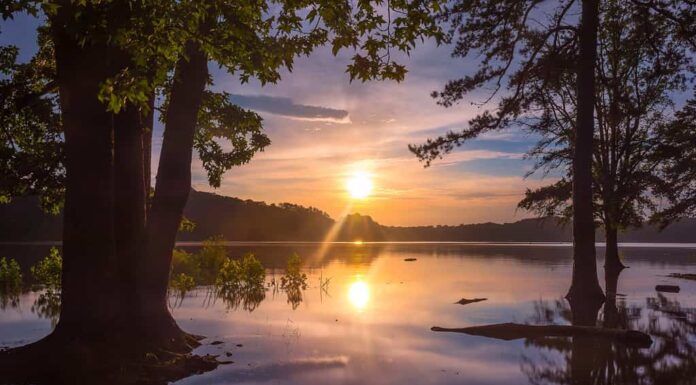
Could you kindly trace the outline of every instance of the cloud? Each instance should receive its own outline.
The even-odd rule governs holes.
[[[300,120],[315,121],[328,121],[338,123],[350,123],[349,113],[345,110],[331,108],[327,107],[298,104],[294,102],[291,98],[260,95],[246,95],[232,94],[229,99],[239,106],[257,111],[261,111],[283,116]]]

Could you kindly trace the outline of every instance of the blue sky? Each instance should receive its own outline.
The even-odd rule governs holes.
[[[402,60],[410,72],[402,83],[389,82],[351,83],[345,71],[349,53],[334,57],[327,48],[318,49],[311,57],[297,59],[292,73],[285,71],[280,82],[262,87],[256,80],[242,85],[236,77],[211,65],[216,89],[232,93],[234,102],[260,113],[272,145],[248,164],[226,173],[221,188],[214,190],[208,186],[199,161],[193,160],[193,188],[242,198],[275,202],[289,202],[320,208],[335,218],[348,211],[370,215],[380,223],[391,225],[416,225],[514,221],[530,215],[515,209],[527,187],[536,187],[553,181],[523,177],[533,164],[522,156],[535,141],[523,132],[505,131],[488,134],[465,145],[426,169],[406,147],[449,130],[464,127],[470,118],[493,105],[480,106],[471,104],[484,100],[488,94],[484,90],[470,96],[461,103],[450,108],[439,107],[429,95],[431,91],[440,89],[448,79],[455,78],[473,70],[476,63],[450,58],[448,46],[438,47],[427,41]],[[13,21],[2,22],[0,29],[0,44],[14,44],[20,46],[22,59],[29,58],[34,49],[36,20],[21,15]],[[363,200],[351,200],[345,188],[346,179],[359,170],[371,174],[374,185],[373,195]],[[157,127],[152,161],[155,168],[161,139],[161,127]]]

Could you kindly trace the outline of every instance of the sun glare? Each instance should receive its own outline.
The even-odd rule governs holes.
[[[369,300],[370,295],[369,291],[369,287],[366,282],[359,280],[350,285],[348,294],[348,298],[350,302],[356,309],[361,310],[365,308]]]
[[[371,178],[369,174],[365,172],[356,172],[347,180],[346,185],[348,191],[350,195],[353,199],[362,199],[367,198],[370,194],[373,188],[373,184]]]

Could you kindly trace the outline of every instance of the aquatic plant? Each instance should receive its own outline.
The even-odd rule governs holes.
[[[225,261],[219,271],[215,281],[216,291],[216,295],[224,301],[229,308],[235,309],[242,305],[243,310],[254,311],[265,297],[265,267],[254,255],[250,253],[237,260],[233,260],[229,259]]]
[[[170,279],[170,288],[176,291],[177,295],[183,298],[187,292],[193,290],[196,286],[195,278],[185,273],[178,273],[180,274],[173,275]]]
[[[41,318],[48,319],[51,321],[51,326],[55,327],[59,319],[61,307],[61,296],[60,292],[49,289],[39,295],[31,307],[31,311]]]
[[[59,251],[56,247],[52,247],[49,252],[49,255],[30,268],[33,279],[38,283],[44,286],[49,290],[55,290],[60,289],[61,285],[62,271],[62,257]]]
[[[253,254],[249,253],[238,260],[229,259],[225,261],[219,270],[215,281],[217,287],[242,287],[263,285],[265,278],[265,269],[263,265]]]
[[[202,249],[196,254],[200,268],[200,282],[206,284],[210,284],[214,283],[220,270],[225,262],[229,260],[226,248],[224,244],[224,238],[221,236],[215,236],[204,241]]]
[[[0,291],[5,292],[15,292],[21,290],[22,282],[22,275],[20,267],[16,260],[3,258],[0,261]]]
[[[184,274],[193,278],[196,283],[200,283],[201,268],[199,259],[197,254],[188,252],[182,249],[174,249],[172,257],[170,280],[179,275],[180,274]]]
[[[307,275],[301,272],[301,259],[297,254],[293,254],[288,260],[286,266],[285,273],[281,278],[281,289],[285,291],[287,296],[287,302],[292,305],[293,310],[297,308],[302,301],[302,293],[307,287]]]
[[[0,261],[0,309],[5,309],[7,306],[14,307],[18,306],[19,302],[19,293],[21,292],[22,284],[22,275],[20,267],[16,260],[3,258]]]
[[[224,239],[220,236],[215,236],[204,241],[202,249],[197,252],[193,253],[188,252],[182,249],[174,249],[172,255],[172,261],[170,273],[170,287],[173,287],[179,283],[172,282],[182,274],[193,280],[193,286],[215,284],[218,273],[225,262],[229,259],[224,243]]]
[[[41,318],[49,319],[54,327],[57,323],[59,318],[61,307],[61,292],[62,268],[63,262],[61,254],[57,247],[52,247],[46,257],[30,268],[31,275],[35,282],[45,289],[37,298],[32,306],[31,311]]]

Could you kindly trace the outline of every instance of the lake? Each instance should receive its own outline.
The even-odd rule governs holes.
[[[197,288],[180,298],[173,295],[170,302],[175,319],[185,331],[207,337],[195,353],[215,355],[227,363],[210,372],[180,380],[177,384],[502,384],[696,384],[696,282],[668,277],[669,273],[696,273],[696,245],[625,245],[620,249],[627,268],[619,275],[616,301],[608,301],[598,314],[598,326],[612,320],[616,326],[645,331],[654,339],[651,348],[639,348],[591,338],[547,338],[507,341],[462,334],[432,332],[431,326],[458,327],[508,322],[540,324],[569,324],[570,308],[563,298],[570,284],[572,248],[559,244],[475,244],[389,243],[367,244],[232,244],[227,249],[233,258],[252,251],[267,268],[265,296],[230,300],[211,297],[209,288]],[[18,304],[5,303],[0,312],[0,346],[11,347],[35,341],[50,332],[56,315],[46,303],[36,302],[42,292],[22,293]],[[296,291],[281,290],[277,283],[292,252],[302,256],[307,286]],[[48,245],[2,245],[0,256],[17,258],[24,268],[48,253]],[[680,293],[656,293],[657,284],[680,285]],[[454,303],[463,298],[488,300],[462,305]],[[604,287],[605,278],[600,257],[599,279]],[[182,247],[196,249],[195,243]]]

